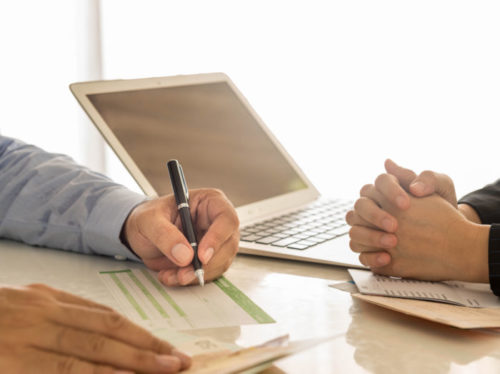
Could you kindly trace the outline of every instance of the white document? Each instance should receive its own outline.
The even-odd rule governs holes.
[[[163,327],[180,330],[232,326],[261,323],[271,323],[276,322],[242,292],[224,277],[202,286],[175,287],[166,287],[157,280],[155,274],[145,269],[127,269],[115,271],[103,271],[99,273],[101,279],[121,306],[121,311],[132,320],[149,328],[159,328]]]
[[[350,274],[359,290],[362,294],[375,295],[422,300],[435,301],[457,305],[477,308],[482,307],[500,307],[500,301],[498,297],[493,294],[487,284],[483,284],[460,282],[440,282],[422,281],[407,279],[389,277],[374,274],[370,271],[354,269],[348,269]]]

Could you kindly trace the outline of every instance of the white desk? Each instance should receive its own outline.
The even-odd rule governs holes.
[[[290,333],[292,339],[298,339],[339,334],[337,338],[314,348],[276,362],[276,367],[287,373],[500,373],[500,335],[471,331],[464,331],[406,316],[354,300],[347,293],[327,286],[333,281],[346,280],[348,276],[345,269],[322,265],[306,264],[288,261],[244,256],[238,256],[226,276],[277,321],[277,324],[251,325],[234,328],[199,330],[194,333],[244,345],[256,343],[283,333]],[[21,244],[0,240],[0,284],[21,285],[37,282],[42,282],[94,300],[115,308],[120,309],[97,275],[97,271],[139,267],[143,265],[127,262],[122,262],[111,259],[29,247]]]

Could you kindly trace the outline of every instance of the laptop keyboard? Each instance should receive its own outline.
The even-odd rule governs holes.
[[[240,241],[251,242],[292,249],[302,250],[346,234],[348,233],[349,228],[345,221],[345,216],[348,210],[351,209],[353,202],[344,200],[325,200],[311,204],[308,207],[242,228],[240,232]]]

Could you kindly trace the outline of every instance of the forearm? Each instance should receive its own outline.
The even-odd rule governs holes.
[[[76,164],[66,156],[51,154],[35,147],[11,139],[0,137],[0,236],[25,242],[32,245],[44,246],[81,252],[123,256],[136,259],[119,241],[121,227],[131,209],[144,198],[114,183],[105,177]]]

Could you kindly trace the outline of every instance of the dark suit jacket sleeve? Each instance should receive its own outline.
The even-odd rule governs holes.
[[[459,203],[465,203],[473,207],[477,212],[482,223],[492,225],[490,230],[489,247],[488,259],[489,265],[489,275],[491,290],[498,296],[500,296],[500,247],[499,242],[500,224],[500,180],[497,180],[496,182],[476,191],[470,193],[460,199]]]
[[[493,183],[488,185],[483,188],[468,194],[461,199],[460,199],[459,203],[466,203],[475,209],[478,214],[481,221],[484,224],[500,223],[500,179]]]

